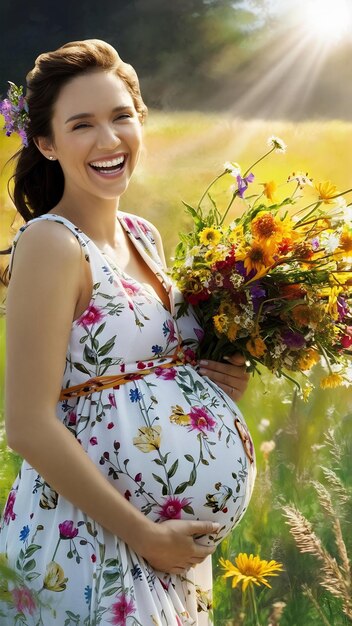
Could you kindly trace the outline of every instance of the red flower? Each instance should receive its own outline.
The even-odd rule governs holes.
[[[188,302],[192,305],[197,305],[200,301],[204,301],[209,299],[211,294],[205,289],[203,289],[203,290],[197,293],[186,294],[186,298]]]
[[[61,539],[72,539],[77,536],[79,531],[78,528],[74,528],[74,522],[71,520],[67,520],[59,524],[59,528],[60,536]]]
[[[174,380],[177,374],[177,372],[175,368],[174,367],[166,368],[159,367],[155,369],[155,372],[156,376],[165,380]]]
[[[109,401],[111,406],[114,406],[116,409],[116,402],[115,395],[113,393],[109,393],[108,396]]]
[[[141,361],[140,361],[138,362],[137,363],[137,369],[145,369],[147,367],[145,363]]]
[[[351,328],[351,332],[343,336],[341,340],[341,344],[344,349],[347,349],[351,347],[352,343],[352,330]],[[348,328],[347,331],[348,333]]]
[[[113,614],[111,619],[108,621],[115,626],[126,626],[127,622],[127,617],[135,612],[135,607],[132,599],[129,600],[125,594],[123,594],[118,601],[113,604],[111,610]]]
[[[70,411],[68,415],[69,419],[68,421],[69,425],[75,425],[77,421],[77,416],[75,412],[74,411]]]
[[[135,477],[135,481],[138,482],[140,482],[142,479],[142,473],[138,473]]]
[[[183,498],[180,500],[179,498],[170,496],[165,501],[158,513],[162,519],[181,519],[181,512],[184,508],[190,504],[191,499],[187,498]]]
[[[93,304],[91,304],[88,308],[86,313],[77,319],[77,324],[83,326],[90,326],[102,320],[104,316],[100,309]]]
[[[96,556],[97,555],[93,554],[91,556],[91,560],[94,564],[95,563],[97,559],[96,560]]]
[[[13,600],[15,607],[18,612],[26,613],[27,611],[31,615],[33,615],[36,608],[36,604],[32,594],[30,590],[26,586],[21,588],[14,588],[11,592]]]
[[[110,422],[107,426],[108,429],[112,429],[114,427],[114,423],[112,422]]]
[[[16,491],[12,490],[11,490],[8,496],[5,509],[4,512],[4,520],[6,524],[9,524],[10,520],[15,520],[16,516],[16,515],[13,510],[16,499]]]
[[[90,444],[93,446],[98,444],[98,442],[97,437],[93,436],[95,437],[91,437],[90,440]]]
[[[213,431],[216,424],[216,422],[204,407],[192,407],[189,414],[191,419],[191,425],[189,430],[197,430],[204,433],[204,431]]]
[[[132,495],[130,491],[128,490],[126,490],[124,494],[124,497],[129,501]]]

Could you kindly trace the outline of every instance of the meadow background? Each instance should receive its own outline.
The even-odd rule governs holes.
[[[306,403],[298,399],[291,384],[262,372],[262,376],[255,375],[239,405],[247,421],[255,442],[258,466],[256,487],[247,513],[232,535],[219,546],[214,557],[215,626],[279,626],[342,626],[352,622],[343,612],[343,601],[319,584],[323,563],[312,555],[299,553],[286,521],[282,506],[293,505],[307,517],[329,553],[341,564],[341,545],[336,544],[336,520],[339,519],[347,552],[352,556],[352,389],[314,390]],[[273,134],[280,136],[288,145],[286,154],[274,154],[256,168],[256,184],[273,179],[284,185],[279,193],[285,193],[285,182],[292,171],[302,170],[314,178],[315,183],[329,178],[342,190],[352,186],[352,152],[347,138],[351,136],[352,124],[340,121],[295,123],[253,119],[249,121],[227,115],[192,112],[166,113],[151,109],[145,129],[145,149],[127,193],[121,199],[120,209],[145,216],[157,225],[162,234],[167,258],[170,263],[179,232],[192,227],[181,201],[196,203],[210,180],[222,170],[223,163],[228,160],[240,162],[244,170],[266,150],[267,138]],[[230,580],[223,580],[218,562],[220,555],[231,560],[241,551],[260,555],[261,559],[274,559],[283,564],[284,570],[277,578],[269,578],[271,589],[261,586],[256,589],[259,622],[252,618],[239,587],[232,590]],[[1,294],[3,313],[0,321],[0,510],[22,460],[6,447],[4,427],[4,378],[6,289]],[[8,167],[1,172],[1,210],[0,215],[1,249],[8,247],[22,222],[7,195],[6,184],[12,169]],[[0,138],[1,167],[20,144],[15,137],[5,138]],[[331,495],[331,508],[322,507],[313,481],[320,481]],[[218,206],[225,206],[232,180],[229,176],[217,193]],[[239,200],[229,219],[244,209]],[[320,376],[320,364],[312,374],[313,383]],[[272,452],[265,452],[265,442],[271,442]],[[2,258],[2,270],[7,266],[9,256]]]

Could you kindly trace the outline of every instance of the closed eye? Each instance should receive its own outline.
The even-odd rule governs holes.
[[[89,127],[90,125],[86,123],[80,123],[73,127],[73,130],[79,129],[80,128]],[[114,121],[118,121],[118,120],[127,118],[131,118],[132,116],[128,114],[122,114],[115,118]]]

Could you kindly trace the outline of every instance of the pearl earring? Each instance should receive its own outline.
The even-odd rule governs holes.
[[[53,156],[49,156],[50,161],[51,160],[55,160],[55,159]]]

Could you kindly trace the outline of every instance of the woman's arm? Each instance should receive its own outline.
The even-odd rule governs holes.
[[[81,247],[72,233],[63,225],[46,221],[32,225],[23,232],[17,243],[6,302],[7,337],[6,346],[5,402],[6,431],[9,445],[28,461],[52,488],[112,533],[118,536],[157,568],[166,571],[179,571],[191,564],[202,560],[213,550],[196,544],[191,535],[212,532],[212,523],[181,521],[177,524],[155,524],[124,498],[108,481],[75,438],[60,421],[56,415],[56,408],[61,387],[72,322],[83,276]]]

